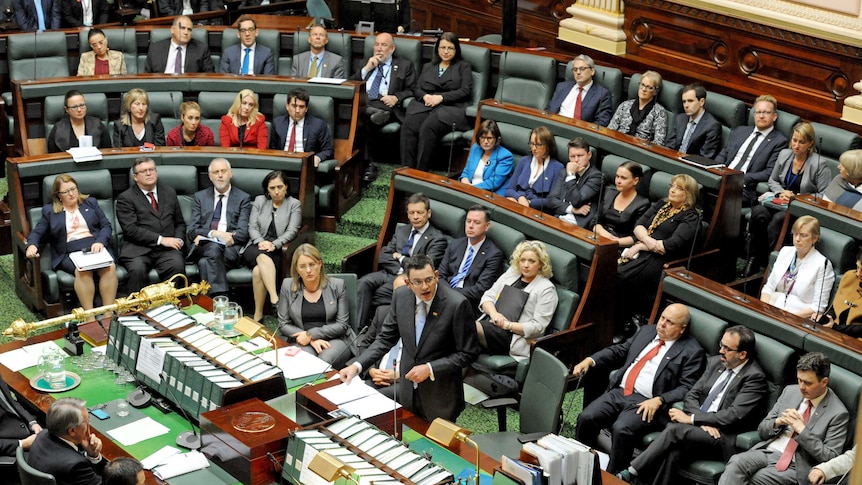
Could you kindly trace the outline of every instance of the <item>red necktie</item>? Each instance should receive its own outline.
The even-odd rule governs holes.
[[[578,94],[576,99],[576,103],[574,111],[573,119],[580,120],[582,116],[582,110],[583,88],[578,85]]]
[[[633,394],[635,383],[640,372],[646,364],[649,361],[657,355],[665,342],[663,340],[659,340],[658,344],[645,354],[642,359],[635,363],[628,375],[624,387],[624,395],[627,396]]]
[[[296,124],[294,121],[292,125],[289,141],[288,144],[288,151],[290,152],[294,152],[295,148],[296,134]]]
[[[147,194],[150,199],[152,208],[154,209],[154,211],[158,212],[158,204],[154,196],[154,192],[148,192]]]
[[[779,471],[786,471],[794,457],[798,444],[795,438],[798,434],[794,432],[784,451],[776,464],[776,469]],[[807,425],[810,417],[812,405],[810,400],[806,400],[807,406],[803,413],[803,422]]]

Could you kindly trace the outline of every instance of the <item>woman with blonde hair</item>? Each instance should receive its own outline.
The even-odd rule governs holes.
[[[267,149],[269,140],[268,129],[265,122],[265,116],[259,112],[258,96],[251,89],[244,89],[239,92],[227,114],[222,116],[219,132],[219,142],[222,147],[248,147],[262,149]]]
[[[336,368],[342,366],[348,357],[349,303],[344,282],[337,278],[331,278],[326,274],[322,257],[318,249],[312,245],[307,243],[299,246],[293,254],[290,271],[291,275],[282,282],[278,303],[279,332],[287,341],[299,346],[302,350],[316,355]]]
[[[165,132],[159,114],[150,112],[148,93],[144,90],[137,87],[128,91],[123,98],[120,119],[114,123],[112,139],[112,143],[115,148],[128,147],[139,147],[147,143],[157,146],[165,146]]]
[[[62,174],[55,177],[52,189],[53,203],[45,205],[42,209],[42,217],[28,237],[25,255],[29,258],[38,257],[40,244],[50,243],[52,250],[52,269],[62,270],[75,276],[74,287],[81,307],[86,310],[94,307],[95,286],[93,272],[99,275],[99,290],[103,305],[113,303],[116,296],[118,281],[114,263],[105,267],[90,271],[81,271],[76,268],[69,255],[77,251],[89,251],[95,253],[109,250],[112,228],[111,223],[95,199],[79,193],[77,183],[73,177],[67,174]]]
[[[510,260],[510,268],[497,279],[490,289],[486,291],[480,300],[480,308],[483,314],[476,323],[480,344],[492,355],[509,355],[519,360],[529,357],[530,347],[529,341],[543,335],[557,308],[558,298],[554,284],[549,279],[553,274],[549,254],[544,243],[540,241],[523,241],[514,250]],[[527,298],[517,317],[504,315],[498,311],[498,303],[504,291],[511,292],[513,288],[516,295],[526,293]]]
[[[650,69],[641,75],[636,98],[625,101],[620,104],[610,122],[608,128],[643,139],[658,145],[663,145],[665,141],[667,128],[667,110],[657,102],[658,96],[662,86],[662,78],[660,74]]]

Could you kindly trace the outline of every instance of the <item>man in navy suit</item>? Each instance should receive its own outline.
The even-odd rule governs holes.
[[[465,224],[465,237],[453,240],[447,247],[437,269],[442,283],[447,284],[466,298],[470,303],[475,317],[479,315],[479,301],[484,293],[490,288],[503,271],[505,257],[500,249],[486,236],[491,224],[491,211],[480,205],[475,205],[468,208]]]
[[[671,408],[668,413],[672,423],[663,430],[661,436],[651,443],[648,448],[635,458],[628,469],[619,473],[618,477],[630,483],[637,477],[640,481],[660,485],[675,483],[678,467],[687,460],[719,460],[725,463],[735,452],[736,435],[755,428],[766,411],[769,389],[764,371],[755,360],[755,333],[749,329],[741,325],[728,328],[722,337],[718,356],[710,357],[706,371],[686,395],[683,409]]]
[[[132,170],[135,185],[120,194],[116,202],[117,219],[124,234],[118,262],[128,270],[129,276],[126,285],[128,292],[134,292],[149,284],[149,271],[154,268],[157,270],[160,280],[165,280],[176,274],[184,273],[185,265],[182,251],[186,227],[175,190],[168,184],[158,184],[158,174],[155,162],[147,157],[141,157],[135,160]]]
[[[288,114],[277,117],[273,122],[270,137],[270,149],[297,152],[314,152],[314,166],[318,166],[321,160],[330,160],[334,155],[332,139],[327,126],[323,120],[307,113],[310,99],[308,92],[301,88],[297,88],[290,91],[287,96],[286,108]]]
[[[12,0],[12,9],[15,22],[22,31],[40,31],[58,29],[61,27],[60,3],[59,0]],[[38,12],[36,1],[38,1],[42,11],[41,22]]]
[[[704,351],[696,340],[686,332],[690,319],[688,308],[680,303],[666,306],[656,325],[645,325],[626,341],[606,348],[581,361],[573,370],[573,375],[580,376],[595,365],[607,371],[619,368],[618,372],[605,393],[587,405],[578,417],[576,427],[576,439],[590,446],[595,446],[601,429],[612,427],[612,447],[607,471],[616,473],[628,467],[636,445],[645,434],[662,429],[669,423],[668,410],[673,403],[683,399],[703,372],[705,361]]]
[[[592,153],[589,144],[581,137],[576,137],[568,142],[568,161],[564,171],[560,172],[554,183],[548,197],[548,209],[556,216],[565,221],[589,228],[594,221],[594,217],[599,208],[592,209],[592,203],[597,202],[602,184],[602,173],[590,163]]]
[[[151,44],[146,57],[145,72],[150,73],[163,73],[176,74],[206,72],[214,72],[214,68],[207,44],[192,39],[193,24],[190,18],[186,16],[179,16],[174,21],[171,27],[171,38]]]
[[[595,64],[591,57],[582,53],[574,59],[572,68],[575,81],[568,81],[558,84],[546,111],[553,113],[558,113],[564,117],[578,119],[595,123],[601,126],[607,126],[612,116],[612,104],[610,92],[604,87],[592,81],[595,74]]]
[[[750,206],[755,205],[757,196],[756,187],[758,183],[767,181],[773,170],[779,152],[788,146],[788,141],[786,137],[775,129],[774,124],[778,117],[777,110],[778,103],[774,97],[769,95],[761,95],[756,99],[753,108],[755,127],[741,126],[734,129],[727,145],[716,157],[716,161],[736,170],[744,172],[743,204]]]
[[[697,154],[710,159],[715,159],[721,146],[722,138],[722,129],[720,124],[710,113],[705,110],[705,104],[707,93],[706,89],[700,84],[690,84],[685,86],[682,95],[682,101],[684,112],[676,115],[674,122],[674,130],[666,143],[666,147],[688,154]]]
[[[251,206],[250,195],[238,188],[231,185],[232,170],[229,161],[223,158],[216,158],[211,161],[208,170],[209,177],[214,187],[198,191],[195,195],[188,232],[188,239],[193,246],[189,258],[197,261],[200,272],[201,279],[209,282],[211,286],[210,295],[214,296],[227,294],[228,288],[226,277],[226,270],[241,265],[240,251],[248,240],[248,228]]]
[[[237,35],[240,40],[240,44],[231,45],[224,50],[220,61],[219,72],[227,74],[256,75],[276,75],[275,59],[271,49],[263,45],[257,44],[258,30],[255,19],[248,15],[243,15],[237,22],[238,29]],[[246,57],[249,58],[246,64]]]
[[[346,79],[342,57],[325,49],[328,42],[328,35],[326,29],[321,25],[316,25],[311,28],[308,37],[310,50],[302,52],[294,56],[291,68],[291,76],[306,78],[317,77],[341,79]]]
[[[479,351],[478,340],[469,301],[445,284],[438,284],[438,276],[431,259],[423,254],[406,258],[403,277],[408,287],[398,287],[392,298],[392,305],[375,342],[352,363],[340,371],[341,380],[348,382],[363,370],[375,365],[397,342],[402,341],[397,396],[403,406],[429,422],[440,417],[454,422],[465,407],[462,372],[476,357]]]

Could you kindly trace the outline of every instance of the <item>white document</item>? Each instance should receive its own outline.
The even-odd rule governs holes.
[[[319,394],[337,406],[377,393],[376,389],[368,385],[360,379],[352,379],[349,385],[344,383],[319,391]]]
[[[79,271],[88,271],[106,267],[113,264],[114,260],[109,251],[105,250],[97,252],[74,251],[68,255]]]
[[[154,473],[159,479],[166,480],[184,474],[205,468],[209,466],[209,462],[204,454],[198,451],[189,451],[188,453],[173,455],[168,462],[162,465],[158,466]]]
[[[145,417],[136,421],[108,431],[107,434],[124,446],[130,446],[145,440],[165,434],[169,433],[170,429],[161,424],[149,417]]]
[[[38,364],[38,356],[27,352],[28,351],[23,348],[12,350],[0,354],[0,364],[5,365],[11,372],[17,372],[23,369],[34,366]]]
[[[272,350],[260,355],[262,359],[275,364],[275,352],[279,352],[278,359],[278,365],[284,372],[285,378],[290,379],[297,379],[325,373],[332,368],[329,364],[308,352],[302,351],[293,356],[286,355],[286,348],[281,348],[276,350]]]
[[[151,470],[156,467],[162,464],[175,455],[181,453],[180,449],[170,446],[165,446],[141,461],[143,468],[147,470]]]
[[[143,374],[156,382],[161,382],[161,374],[163,370],[166,351],[162,347],[155,345],[147,339],[143,338],[140,342],[138,352],[138,358],[136,363],[135,370]]]
[[[390,413],[402,406],[400,404],[374,390],[374,393],[363,398],[346,403],[339,406],[342,410],[358,416],[363,419],[367,419],[371,417],[386,413]]]
[[[85,162],[102,160],[102,152],[96,147],[90,146],[92,147],[73,147],[65,151],[72,156],[73,160],[77,163]]]
[[[271,343],[262,337],[258,336],[253,339],[242,342],[239,346],[249,352],[253,353],[271,347]]]
[[[346,81],[342,79],[319,77],[308,78],[307,82],[312,83],[323,84],[327,84],[340,85]]]

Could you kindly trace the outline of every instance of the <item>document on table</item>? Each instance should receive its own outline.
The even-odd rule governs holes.
[[[53,341],[48,341],[34,344],[0,354],[0,363],[8,368],[13,372],[17,372],[23,369],[37,365],[39,357],[42,355],[45,349],[51,349],[55,351],[61,351],[60,347]]]
[[[124,446],[130,446],[145,440],[165,434],[169,433],[170,429],[161,424],[149,417],[147,417],[108,431],[107,434]]]
[[[174,477],[202,469],[209,466],[209,462],[205,455],[198,451],[190,451],[187,453],[173,455],[166,463],[157,466],[153,473],[162,480],[167,480]]]
[[[319,391],[319,394],[337,406],[341,406],[342,404],[369,396],[378,392],[372,387],[367,385],[360,379],[352,379],[349,385],[344,383]]]
[[[356,415],[363,419],[367,419],[387,412],[392,412],[396,409],[401,408],[400,404],[374,390],[374,393],[359,399],[345,403],[339,406],[341,410],[345,411],[351,414]]]
[[[297,379],[324,373],[332,368],[329,364],[308,352],[300,351],[292,356],[286,354],[286,348],[279,348],[281,349],[268,351],[260,356],[264,360],[275,364],[275,352],[279,352],[278,359],[278,365],[284,372],[285,378],[290,379]]]
[[[156,467],[167,462],[172,457],[177,454],[181,453],[181,450],[172,446],[167,445],[162,448],[141,461],[143,468],[147,470],[151,470]]]

